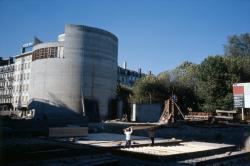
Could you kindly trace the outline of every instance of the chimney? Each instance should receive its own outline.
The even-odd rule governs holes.
[[[26,48],[22,47],[21,52],[21,54],[25,53],[25,49]]]
[[[139,77],[141,77],[141,68],[138,69]]]
[[[150,71],[149,69],[148,75],[152,75],[151,69]]]
[[[127,69],[127,62],[125,61],[123,65],[123,68],[126,69]]]

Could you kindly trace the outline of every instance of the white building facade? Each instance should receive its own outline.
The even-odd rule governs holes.
[[[13,86],[13,105],[14,109],[21,109],[19,108],[27,107],[29,102],[29,90],[30,76],[31,68],[32,56],[32,52],[26,52],[28,53],[24,53],[18,56],[16,56],[15,65],[14,79]]]
[[[2,60],[0,61],[4,63],[0,65],[0,110],[9,110],[14,108],[12,108],[13,96],[13,89],[14,71],[14,63],[13,59],[10,59],[6,60]]]

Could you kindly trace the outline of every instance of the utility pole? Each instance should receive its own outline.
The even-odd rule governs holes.
[[[150,93],[149,92],[150,104],[152,104],[152,97]]]
[[[242,121],[244,121],[244,107],[242,107]]]

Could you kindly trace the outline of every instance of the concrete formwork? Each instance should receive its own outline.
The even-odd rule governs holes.
[[[155,138],[155,146],[149,146],[151,142],[148,137],[132,136],[132,144],[130,148],[125,148],[125,135],[106,133],[96,133],[94,134],[89,134],[87,137],[75,139],[74,145],[90,146],[104,151],[108,151],[112,154],[117,156],[121,156],[125,158],[133,158],[140,159],[146,162],[152,161],[153,162],[159,162],[164,165],[166,164],[173,165],[203,165],[207,164],[210,165],[227,162],[229,163],[247,159],[248,160],[243,162],[249,162],[249,156],[250,152],[243,150],[239,151],[235,145],[213,143],[192,141],[183,141],[176,139],[171,139]],[[56,141],[63,142],[67,142],[67,139],[61,138]]]

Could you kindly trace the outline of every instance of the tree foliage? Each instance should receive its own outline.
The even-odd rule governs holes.
[[[151,75],[143,78],[137,81],[133,88],[133,102],[138,103],[159,103],[163,104],[166,99],[170,98],[174,93],[178,98],[178,103],[182,109],[187,109],[187,107],[192,107],[193,109],[197,109],[196,104],[197,106],[197,98],[194,91],[194,85],[193,81],[195,80],[194,77],[194,68],[195,64],[185,62],[184,64],[180,65],[180,69],[179,67],[177,72],[177,70],[172,71],[168,71],[161,73],[156,77]],[[181,71],[183,73],[180,75],[176,75],[177,73],[180,74]],[[188,80],[192,80],[192,81],[191,85]]]
[[[122,101],[123,105],[122,110],[122,112],[128,115],[129,117],[130,115],[130,109],[131,111],[130,105],[132,93],[132,89],[128,87],[121,85],[118,84],[117,89],[117,96],[118,100]]]
[[[147,75],[149,76],[144,77],[137,81],[133,87],[133,102],[138,103],[160,103],[165,100],[168,93],[168,92],[164,85],[162,81],[161,81],[156,77],[152,75]]]
[[[233,109],[233,100],[232,87],[233,83],[242,82],[250,82],[250,37],[248,33],[245,34],[230,36],[228,42],[225,46],[225,56],[210,56],[205,59],[199,65],[186,61],[172,70],[167,71],[160,73],[157,77],[150,75],[145,77],[137,81],[132,89],[133,95],[131,99],[136,103],[162,103],[173,94],[178,95],[178,103],[183,110],[190,106],[193,110],[206,111],[214,111],[217,109],[227,109],[225,110]]]
[[[197,75],[198,65],[195,64],[191,62],[186,61],[174,69],[172,73],[174,81],[179,83],[183,86],[188,87],[192,89],[195,89],[197,79]]]
[[[225,46],[225,54],[228,56],[250,56],[250,35],[247,33],[237,36],[237,35],[230,36],[228,39],[228,43]]]
[[[131,89],[128,87],[121,85],[117,85],[117,95],[120,100],[128,100],[132,94],[132,89]]]
[[[233,83],[238,80],[238,79],[229,72],[228,67],[226,63],[224,58],[220,56],[211,56],[207,58],[200,64],[198,74],[197,88],[197,93],[200,99],[200,105],[202,110],[207,111],[212,111],[216,109],[228,109],[232,108],[232,98],[229,98],[232,96],[231,91],[232,83]]]

